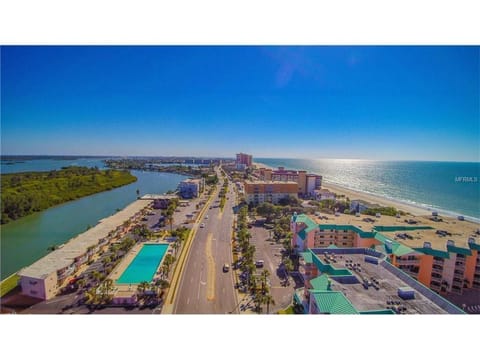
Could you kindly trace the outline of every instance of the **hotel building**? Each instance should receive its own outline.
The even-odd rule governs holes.
[[[326,200],[336,200],[336,194],[327,190],[323,189],[318,189],[314,190],[314,195],[315,199],[319,201]]]
[[[203,193],[205,186],[205,182],[204,178],[199,178],[201,179],[188,179],[180,182],[178,188],[180,196],[185,199],[189,199],[199,197],[200,194]]]
[[[58,292],[65,285],[80,272],[83,271],[86,264],[93,256],[101,250],[106,248],[111,242],[120,240],[130,229],[131,224],[127,225],[126,221],[130,220],[132,223],[142,217],[142,211],[153,201],[137,200],[122,210],[107,218],[101,220],[99,224],[74,238],[70,240],[65,244],[37,261],[31,265],[22,269],[17,273],[20,277],[19,283],[23,294],[28,296],[45,300],[53,298]]]
[[[245,195],[247,203],[251,203],[256,205],[265,202],[269,202],[274,204],[278,204],[278,201],[289,196],[297,197],[297,183],[286,181],[244,181],[244,187]]]
[[[298,187],[297,190],[298,195],[303,197],[306,196],[315,196],[315,190],[321,189],[322,180],[322,176],[314,174],[307,174],[307,172],[303,170],[298,171],[296,170],[287,170],[283,167],[280,167],[276,170],[274,170],[265,168],[261,168],[256,171],[255,174],[260,180],[269,181],[287,181],[296,182]]]
[[[389,263],[388,259],[384,253],[368,248],[347,248],[341,249],[333,246],[327,248],[311,249],[299,253],[300,257],[299,273],[303,278],[305,286],[296,290],[294,294],[294,303],[301,305],[304,313],[311,314],[458,314],[465,313],[463,311]]]
[[[316,221],[306,215],[302,214],[292,216],[291,229],[293,234],[292,245],[299,253],[311,249],[332,247],[339,248],[370,248],[385,254],[388,262],[437,293],[444,294],[462,294],[465,288],[480,289],[480,245],[475,239],[480,233],[473,223],[464,222],[461,234],[453,221],[438,224],[425,218],[416,226],[405,226],[405,220],[385,216],[380,219],[373,220],[365,216],[357,217],[342,214],[337,216],[322,216]],[[439,225],[445,230],[438,230]]]
[[[236,168],[238,169],[242,169],[244,170],[245,168],[252,167],[252,155],[241,153],[237,154],[236,155]]]

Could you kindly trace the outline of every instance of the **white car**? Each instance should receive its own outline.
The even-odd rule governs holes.
[[[201,223],[200,226],[200,228],[204,228],[205,227],[205,223]]]
[[[206,214],[205,219],[208,219],[210,217],[207,215]]]

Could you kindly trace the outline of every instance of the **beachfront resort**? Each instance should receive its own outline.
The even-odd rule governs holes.
[[[480,289],[480,243],[478,239],[480,232],[476,224],[452,218],[439,217],[438,214],[430,216],[374,216],[337,214],[333,215],[321,214],[310,216],[303,214],[294,214],[291,219],[291,230],[293,235],[291,245],[302,257],[307,253],[307,259],[311,259],[311,254],[320,251],[341,252],[346,249],[353,249],[358,251],[369,250],[382,254],[382,264],[395,267],[410,278],[419,282],[436,293],[446,295],[450,293],[460,294],[471,289]]]

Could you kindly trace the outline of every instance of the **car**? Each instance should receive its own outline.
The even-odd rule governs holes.
[[[205,227],[205,223],[201,223],[200,226],[200,228],[204,228]]]
[[[228,272],[230,268],[230,265],[227,263],[226,262],[223,266],[223,272]]]
[[[258,260],[255,262],[255,266],[259,268],[264,266],[264,261],[262,260]]]
[[[206,214],[205,219],[208,219],[210,217],[207,215]]]

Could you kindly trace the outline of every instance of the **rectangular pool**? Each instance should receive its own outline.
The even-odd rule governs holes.
[[[154,276],[156,271],[168,248],[169,244],[144,244],[142,248],[116,282],[119,284],[137,284],[145,281],[150,282]]]

